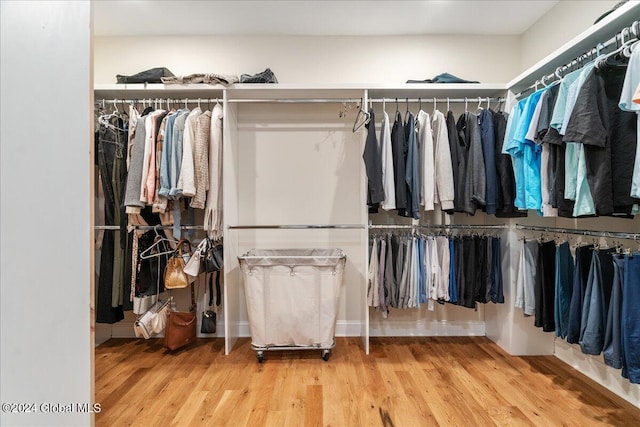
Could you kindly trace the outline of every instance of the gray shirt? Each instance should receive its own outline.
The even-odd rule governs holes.
[[[127,182],[124,200],[124,205],[130,207],[135,207],[144,208],[144,203],[140,199],[141,187],[143,168],[143,161],[145,145],[145,117],[140,117],[136,125],[134,144],[132,149],[131,160],[127,178]]]

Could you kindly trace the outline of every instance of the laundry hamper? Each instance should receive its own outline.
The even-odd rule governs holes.
[[[330,355],[330,351],[335,345],[335,329],[339,297],[346,257],[342,249],[253,249],[242,256],[238,257],[244,281],[252,349],[256,350],[258,361],[262,364],[265,350],[297,350],[301,349],[322,350],[322,358],[327,361]]]

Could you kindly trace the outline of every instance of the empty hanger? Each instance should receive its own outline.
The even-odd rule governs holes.
[[[360,105],[360,107],[355,120],[352,130],[355,133],[368,123],[370,119],[370,115],[369,112],[365,111],[366,107],[364,104],[364,100],[362,98]]]
[[[170,243],[177,245],[178,241],[172,240],[162,236],[158,233],[157,226],[154,229],[156,236],[152,245],[141,253],[139,257],[142,259],[148,259],[158,257],[164,255],[172,254],[175,251],[169,246],[170,250],[164,250],[167,248],[165,247],[162,252],[154,252],[155,248],[161,244],[165,242]]]

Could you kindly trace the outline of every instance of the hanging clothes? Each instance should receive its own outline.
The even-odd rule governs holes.
[[[366,124],[367,134],[363,156],[368,182],[367,204],[371,208],[376,208],[379,203],[384,201],[382,162],[375,129],[375,117],[373,109],[369,110],[370,119]]]
[[[417,143],[419,155],[419,166],[420,198],[420,205],[423,206],[425,211],[431,211],[435,209],[436,185],[436,173],[434,155],[434,145],[433,134],[431,126],[431,119],[428,113],[420,110],[417,116]]]
[[[489,215],[495,215],[498,202],[498,182],[495,152],[495,135],[493,113],[490,109],[483,109],[480,113],[479,118],[484,165],[485,175],[485,203],[484,210]]]
[[[385,110],[383,112],[383,119],[381,127],[380,143],[381,147],[382,177],[384,195],[384,199],[381,204],[382,209],[387,210],[391,210],[396,209],[396,198],[395,179],[393,153],[393,149],[391,137],[391,132],[389,122],[389,117]]]
[[[640,49],[636,47],[630,56],[625,78],[618,105],[621,110],[636,114],[636,142],[640,140]],[[632,184],[629,196],[640,199],[640,146],[636,145],[636,149],[632,177]],[[634,95],[634,88],[638,88],[637,89]]]
[[[405,181],[407,149],[407,145],[405,141],[405,132],[401,113],[396,110],[396,117],[392,128],[391,135],[393,154],[393,159],[395,179],[395,186],[396,208],[400,216],[405,216],[407,205],[407,193]]]
[[[581,142],[585,151],[587,179],[593,195],[596,211],[600,216],[613,214],[630,215],[634,204],[640,201],[631,197],[631,187],[634,167],[633,163],[637,145],[637,118],[635,114],[621,110],[618,106],[626,72],[624,68],[603,67],[593,69],[586,78],[565,135],[565,140],[569,139]]]
[[[572,343],[579,343],[583,304],[592,257],[592,254],[594,249],[593,245],[585,245],[577,248],[575,252],[575,264],[572,294],[569,311],[569,319],[567,335],[567,342]]]
[[[210,238],[216,240],[222,238],[223,232],[223,212],[222,171],[223,135],[223,106],[217,103],[212,110],[210,127],[209,164],[208,168],[209,174],[209,183],[205,206],[204,228]]]
[[[571,303],[573,280],[575,265],[573,257],[570,250],[570,246],[568,242],[562,242],[557,246],[556,251],[555,301],[554,308],[554,317],[556,328],[556,336],[565,339],[568,331],[570,303]]]
[[[622,344],[621,316],[623,295],[622,295],[625,277],[625,261],[623,256],[617,255],[612,256],[614,274],[612,288],[611,298],[607,315],[606,327],[604,339],[603,352],[604,360],[605,364],[616,369],[621,369],[623,365]]]
[[[459,137],[458,153],[457,156],[459,170],[457,174],[455,207],[456,205],[456,212],[463,212],[474,215],[478,207],[483,208],[486,203],[486,180],[480,128],[477,117],[469,112],[465,112],[459,119],[456,125]]]
[[[439,203],[442,211],[449,213],[453,213],[454,208],[455,186],[452,157],[448,133],[448,128],[444,114],[437,110],[433,112],[431,124],[435,147],[434,152],[435,182],[435,193],[434,197],[435,203]]]
[[[613,281],[613,264],[611,260],[611,256],[614,251],[613,249],[598,249],[593,251],[589,274],[583,302],[580,335],[579,343],[583,353],[594,355],[599,355],[603,349],[607,315]]]
[[[535,326],[542,328],[544,332],[555,332],[556,327],[554,318],[555,302],[556,255],[556,244],[553,240],[539,243],[539,254],[538,258],[539,268],[539,273],[536,282],[536,290]]]
[[[453,237],[416,234],[397,234],[389,233],[384,236],[374,236],[369,243],[369,275],[367,287],[367,304],[381,312],[384,318],[388,317],[389,307],[400,309],[421,308],[426,302],[429,310],[433,310],[434,302],[456,304],[475,309],[477,303],[504,303],[502,273],[501,238],[490,236],[467,236]]]
[[[123,308],[125,276],[126,252],[126,217],[121,209],[124,184],[127,179],[126,168],[126,151],[128,139],[127,124],[118,113],[106,116],[101,116],[98,121],[99,126],[95,136],[99,179],[104,197],[104,215],[105,225],[120,226],[120,230],[104,230],[101,246],[98,284],[96,294],[96,323],[116,323],[124,318]]]
[[[415,219],[420,219],[420,205],[421,183],[419,177],[419,165],[420,163],[418,146],[415,129],[415,118],[413,113],[409,112],[404,128],[405,132],[405,139],[407,147],[407,153],[405,171],[405,178],[407,201],[406,216]]]
[[[640,301],[640,253],[624,255],[624,266],[623,297],[621,315],[621,330],[623,362],[622,376],[634,384],[640,384],[640,343],[638,339],[640,336],[640,311],[638,308]]]
[[[496,208],[496,217],[504,218],[515,217],[522,217],[527,215],[526,211],[518,211],[515,207],[515,180],[513,167],[513,163],[510,156],[502,153],[502,148],[506,133],[509,115],[501,111],[493,113],[495,140],[495,153],[497,176],[498,182]]]

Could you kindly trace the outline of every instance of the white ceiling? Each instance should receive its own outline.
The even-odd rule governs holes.
[[[511,1],[452,0],[432,1],[352,1],[348,0],[328,1],[177,1],[142,0],[132,1],[95,0],[94,5],[94,32],[96,36],[189,35],[406,35],[429,34],[491,34],[506,35],[521,34],[554,6],[559,0]]]

